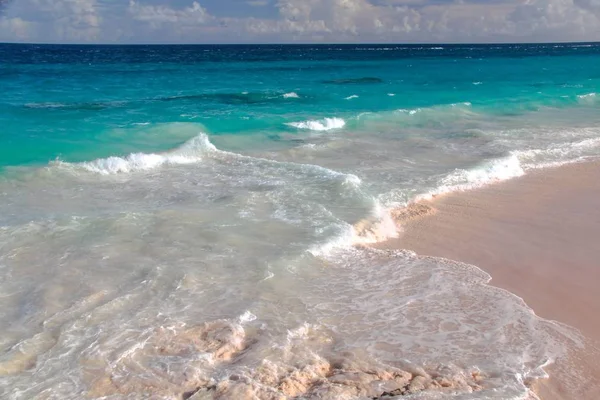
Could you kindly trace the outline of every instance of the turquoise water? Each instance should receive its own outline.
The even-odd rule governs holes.
[[[600,84],[600,75],[595,67],[599,56],[599,45],[579,45],[535,45],[411,47],[361,46],[165,47],[118,47],[4,46],[0,48],[2,97],[0,105],[1,141],[0,165],[44,164],[58,157],[67,161],[83,161],[111,155],[166,150],[193,136],[195,132],[161,134],[155,125],[176,122],[200,123],[213,135],[257,135],[258,146],[272,146],[282,133],[302,134],[285,123],[336,116],[347,120],[350,129],[366,128],[364,122],[354,120],[363,112],[383,113],[401,109],[412,109],[470,102],[474,112],[509,115],[532,112],[544,107],[578,107],[578,96],[596,92]],[[296,93],[298,97],[284,97],[286,93]]]
[[[535,169],[598,158],[600,153],[599,44],[550,44],[546,45],[325,46],[66,46],[0,45],[0,339],[0,397],[10,399],[148,398],[179,399],[197,390],[208,398],[349,398],[374,398],[401,388],[399,370],[428,379],[448,379],[452,390],[430,384],[424,398],[489,399],[527,398],[531,382],[546,375],[543,368],[583,340],[576,330],[539,318],[516,296],[488,285],[490,276],[475,266],[398,251],[386,252],[356,246],[378,242],[402,233],[394,211],[436,194],[473,189],[526,174]],[[366,383],[364,375],[353,384],[335,374],[368,373],[386,371]]]

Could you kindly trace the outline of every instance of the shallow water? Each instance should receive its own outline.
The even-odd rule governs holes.
[[[354,398],[413,393],[429,398],[526,398],[530,381],[544,375],[543,367],[583,340],[574,329],[538,318],[517,296],[487,285],[490,277],[478,268],[446,260],[420,257],[410,252],[381,252],[360,247],[398,234],[392,211],[417,199],[449,191],[469,189],[522,175],[533,169],[597,157],[600,146],[598,103],[598,46],[547,45],[400,47],[369,46],[79,47],[2,45],[0,116],[0,293],[0,395],[9,399],[122,398],[181,398],[183,393],[228,398],[275,398],[279,395],[321,398]],[[428,381],[420,389],[415,377]]]

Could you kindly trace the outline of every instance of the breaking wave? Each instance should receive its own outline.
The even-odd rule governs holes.
[[[334,129],[339,129],[343,128],[347,124],[344,120],[340,118],[335,117],[333,118],[325,118],[321,120],[310,120],[299,122],[294,122],[286,124],[286,125],[300,129],[304,129],[316,131],[326,131]]]
[[[591,92],[593,93],[582,94],[584,95],[578,95],[577,98],[579,103],[585,105],[594,104],[597,100],[598,98],[596,92]]]
[[[433,190],[423,195],[418,196],[416,200],[426,199],[441,194],[459,191],[463,191],[475,189],[493,183],[503,181],[524,175],[525,173],[520,161],[516,154],[511,154],[510,156],[485,162],[477,167],[470,169],[458,169],[441,179],[438,186]]]
[[[143,171],[154,169],[164,165],[187,164],[195,163],[201,161],[205,155],[211,152],[217,151],[216,147],[212,144],[206,134],[202,133],[173,150],[163,153],[132,153],[124,157],[113,156],[92,161],[73,164],[64,162],[58,162],[59,165],[80,168],[88,171],[105,175]]]

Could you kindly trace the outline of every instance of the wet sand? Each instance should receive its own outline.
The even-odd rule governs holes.
[[[600,399],[600,358],[596,353],[600,339],[600,162],[589,162],[536,171],[523,177],[471,191],[440,196],[420,205],[418,209],[402,222],[404,231],[400,238],[389,241],[377,247],[410,249],[421,255],[442,257],[477,265],[493,277],[491,284],[506,289],[522,298],[541,317],[561,322],[579,329],[588,340],[585,349],[573,351],[568,360],[559,361],[549,369],[551,378],[541,384],[537,391],[542,399]],[[589,384],[574,388],[573,375],[585,375]],[[427,212],[427,206],[433,207],[434,212]]]

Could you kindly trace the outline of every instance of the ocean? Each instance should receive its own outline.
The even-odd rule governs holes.
[[[0,396],[4,399],[207,399],[283,399],[287,398],[352,399],[406,397],[434,399],[528,399],[530,383],[547,375],[543,368],[583,341],[576,329],[538,317],[518,296],[489,285],[491,277],[476,266],[400,251],[382,251],[367,246],[402,234],[397,216],[412,203],[444,193],[469,190],[526,174],[537,169],[597,158],[600,153],[600,44],[418,45],[94,46],[0,45]]]

